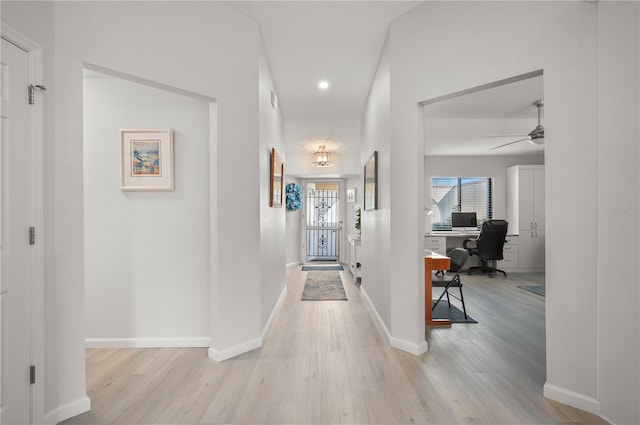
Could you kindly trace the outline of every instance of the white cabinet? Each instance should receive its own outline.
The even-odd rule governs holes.
[[[360,267],[358,260],[358,248],[361,242],[360,235],[347,235],[347,239],[349,244],[349,254],[348,263],[349,269],[353,277],[354,281],[361,277]]]
[[[519,267],[525,269],[540,269],[544,268],[544,230],[537,229],[539,230],[523,230],[520,234],[520,254]]]
[[[517,270],[519,267],[519,237],[517,236],[508,235],[505,243],[503,247],[503,260],[498,261],[497,268],[505,270]]]
[[[424,249],[443,255],[446,255],[447,242],[445,241],[447,240],[446,236],[440,236],[426,235],[425,238]]]
[[[509,233],[519,234],[518,253],[518,269],[544,269],[544,242],[545,222],[544,213],[545,209],[544,190],[544,165],[520,165],[507,168],[507,220],[509,224]]]

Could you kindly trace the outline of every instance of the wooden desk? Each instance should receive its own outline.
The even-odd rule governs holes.
[[[451,321],[447,319],[438,319],[434,320],[432,317],[432,274],[433,270],[448,270],[450,267],[450,258],[440,254],[431,251],[425,250],[424,265],[425,263],[425,324],[428,326],[446,326],[451,325]]]

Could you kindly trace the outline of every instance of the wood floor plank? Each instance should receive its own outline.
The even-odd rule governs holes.
[[[516,286],[545,284],[543,274],[511,274],[507,277],[462,276],[468,312],[478,324],[455,324],[448,328],[424,329],[430,351],[419,357],[388,347],[356,285],[347,271],[340,272],[349,301],[300,301],[306,273],[292,267],[287,270],[287,294],[266,335],[262,348],[218,364],[207,357],[207,349],[87,349],[87,389],[92,402],[92,411],[68,420],[64,424],[396,424],[546,424],[605,425],[605,421],[591,414],[545,399],[541,393],[545,378],[545,332],[544,297],[524,291]]]

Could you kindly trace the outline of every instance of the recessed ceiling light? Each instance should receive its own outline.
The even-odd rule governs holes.
[[[318,88],[322,90],[324,90],[328,89],[329,85],[329,83],[325,80],[321,80],[318,84]]]

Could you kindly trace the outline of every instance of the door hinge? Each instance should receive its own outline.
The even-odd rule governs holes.
[[[39,89],[43,91],[46,91],[46,87],[42,85],[36,85],[32,84],[28,86],[28,103],[31,105],[35,104],[35,89]]]
[[[29,227],[29,245],[34,245],[35,243],[35,227]]]
[[[31,365],[30,368],[30,384],[35,384],[36,382],[36,369],[35,365]]]

